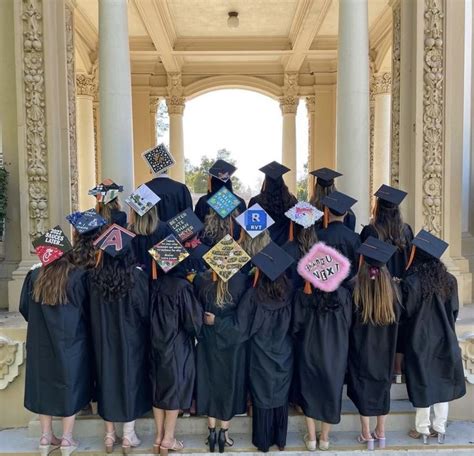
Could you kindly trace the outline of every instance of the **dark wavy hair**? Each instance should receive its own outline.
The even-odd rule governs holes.
[[[324,206],[321,202],[322,199],[330,194],[335,191],[336,191],[336,187],[334,183],[332,185],[325,187],[320,184],[317,179],[313,188],[313,192],[309,202],[318,209],[322,211],[324,210]]]
[[[73,250],[71,256],[72,261],[76,266],[81,267],[88,269],[95,267],[96,255],[97,251],[93,245],[94,240],[99,236],[102,230],[98,229],[91,233],[80,234],[74,229],[73,236]]]
[[[442,261],[417,249],[414,261],[408,272],[409,273],[416,273],[420,279],[422,298],[424,300],[430,299],[435,294],[441,297],[443,300],[448,298],[453,293],[455,285],[453,278],[448,272],[446,267]]]
[[[385,241],[390,241],[401,250],[407,245],[407,240],[404,233],[404,224],[399,206],[377,199],[372,220],[370,222],[377,232],[380,240]]]
[[[103,297],[107,301],[111,301],[119,299],[126,295],[134,286],[133,272],[136,267],[136,263],[134,255],[131,249],[127,248],[126,252],[120,255],[113,257],[105,253],[103,255],[102,261],[96,268],[92,269],[91,276],[91,281],[100,291]]]
[[[295,224],[295,237],[300,252],[302,256],[306,255],[313,246],[315,244],[318,242],[318,238],[315,227],[313,225],[307,228],[303,228],[302,226]]]
[[[313,290],[313,303],[318,313],[323,314],[330,312],[334,312],[340,309],[342,305],[338,297],[337,291],[327,293],[317,289]]]
[[[265,177],[260,194],[259,203],[263,208],[272,217],[280,217],[289,209],[297,203],[296,197],[292,194],[290,192],[282,177],[275,180],[268,177]]]
[[[265,301],[269,299],[279,301],[283,301],[288,295],[289,281],[286,275],[287,274],[283,274],[274,281],[271,281],[265,274],[261,274],[256,287],[256,293],[258,301]]]

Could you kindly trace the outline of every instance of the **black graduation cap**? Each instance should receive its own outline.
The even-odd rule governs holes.
[[[217,178],[223,182],[227,182],[231,177],[237,168],[233,165],[219,158],[214,164],[208,171],[210,175]]]
[[[268,177],[269,177],[274,180],[275,180],[282,176],[291,170],[287,167],[275,161],[272,161],[272,162],[266,165],[259,169],[262,172]]]
[[[40,237],[33,241],[33,246],[37,255],[44,267],[45,266],[57,260],[72,249],[72,246],[67,237],[59,225],[49,230]]]
[[[317,183],[324,187],[328,187],[333,185],[335,178],[342,176],[342,174],[338,172],[325,167],[309,172],[317,178]]]
[[[128,230],[116,224],[113,224],[100,236],[93,242],[94,247],[99,248],[108,254],[114,257],[117,256],[126,251],[132,240],[136,235]]]
[[[201,231],[204,226],[201,221],[189,207],[187,209],[178,214],[167,222],[172,231],[179,241],[183,242],[190,238]]]
[[[338,216],[344,215],[357,201],[357,200],[343,193],[336,191],[334,191],[322,199],[321,202],[324,206],[328,207],[330,211],[334,214]]]
[[[383,184],[377,191],[374,195],[379,199],[397,206],[403,201],[407,194],[408,193],[396,188]]]
[[[90,209],[84,212],[74,212],[65,217],[74,227],[79,234],[85,234],[95,230],[107,224],[107,221],[102,217],[93,209]]]
[[[373,266],[380,267],[386,264],[390,259],[397,249],[397,247],[393,245],[386,242],[380,240],[370,235],[366,240],[359,248],[356,252],[364,257],[367,263]]]
[[[252,263],[264,273],[270,280],[274,281],[290,266],[294,263],[294,258],[289,255],[288,253],[272,241],[262,250],[255,255],[252,259]]]
[[[435,236],[427,231],[422,229],[412,241],[412,244],[423,251],[432,256],[439,259],[445,251],[448,248],[449,244],[443,240]]]

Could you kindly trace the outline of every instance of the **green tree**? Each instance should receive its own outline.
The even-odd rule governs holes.
[[[308,201],[308,165],[306,162],[304,165],[304,175],[300,177],[297,181],[297,199],[300,201]]]

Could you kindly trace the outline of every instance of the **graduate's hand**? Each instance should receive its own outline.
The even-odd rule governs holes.
[[[215,316],[214,314],[209,312],[205,312],[204,315],[204,324],[207,325],[211,326],[214,325],[215,321]]]

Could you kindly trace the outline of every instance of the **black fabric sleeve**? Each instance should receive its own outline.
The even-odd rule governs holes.
[[[181,320],[183,323],[185,331],[192,336],[198,337],[201,331],[203,320],[203,311],[200,303],[195,297],[191,284],[183,290],[181,308]]]
[[[307,300],[309,300],[311,295],[306,295],[300,290],[294,294],[293,311],[292,326],[291,331],[292,335],[295,339],[302,335],[307,317],[308,308],[308,304]]]
[[[29,304],[32,297],[32,271],[29,271],[25,278],[25,280],[23,284],[21,293],[20,297],[20,301],[19,310],[22,315],[26,321],[28,321],[29,315]]]

